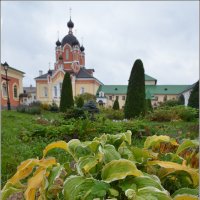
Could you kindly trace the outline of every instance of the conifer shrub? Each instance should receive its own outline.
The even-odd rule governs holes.
[[[190,95],[189,99],[188,106],[198,109],[199,109],[199,80],[195,85]]]
[[[84,104],[84,98],[83,100],[82,96],[79,96],[76,101],[76,104],[78,108],[82,108]]]
[[[181,94],[178,99],[179,105],[184,105],[185,103],[185,99],[183,94]]]
[[[68,108],[72,108],[74,106],[73,95],[72,90],[72,86],[71,81],[70,74],[66,72],[64,78],[62,86],[61,94],[60,105],[60,111],[65,113]]]
[[[146,99],[146,112],[152,112],[153,110],[152,104],[151,103],[151,99]]]
[[[116,99],[114,102],[113,106],[113,110],[119,110],[119,102],[117,98]]]
[[[127,92],[127,97],[126,99],[124,113],[125,111],[125,118],[130,119],[130,118],[134,118],[144,114],[145,110],[145,86],[144,69],[142,61],[139,59],[137,59],[134,64],[130,75]]]

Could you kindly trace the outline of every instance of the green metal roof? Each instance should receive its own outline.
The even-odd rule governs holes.
[[[156,79],[146,74],[145,75],[145,81],[158,81]]]
[[[150,93],[155,95],[156,94],[165,94],[163,95],[170,94],[179,94],[189,87],[189,85],[146,85],[145,87]]]
[[[165,94],[163,95],[171,94],[179,94],[189,87],[189,85],[145,85],[146,93],[146,98],[150,98],[152,99],[154,95],[159,94]],[[115,95],[119,94],[126,95],[127,91],[127,85],[101,85],[98,90],[97,92],[97,96],[99,92],[102,91],[106,94],[111,94]]]

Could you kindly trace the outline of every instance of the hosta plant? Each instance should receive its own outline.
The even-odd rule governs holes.
[[[68,200],[173,200],[171,199],[180,200],[184,199],[192,200],[196,200],[198,195],[197,189],[198,185],[198,171],[189,164],[181,154],[186,149],[190,147],[192,148],[198,146],[194,141],[180,144],[167,136],[154,136],[148,137],[144,144],[144,148],[140,148],[132,146],[131,141],[132,135],[130,131],[114,135],[103,134],[101,137],[95,138],[91,141],[82,142],[77,139],[71,140],[67,143],[63,141],[54,142],[46,146],[43,152],[43,157],[40,159],[29,159],[21,163],[13,177],[8,180],[2,191],[2,200],[20,199],[33,200],[57,200],[61,199]],[[71,158],[72,162],[60,163],[56,162],[56,159],[48,156],[51,150],[57,148],[62,148]],[[166,149],[162,146],[164,142]],[[172,190],[171,185],[176,189]]]

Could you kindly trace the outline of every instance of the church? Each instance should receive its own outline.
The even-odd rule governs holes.
[[[125,103],[127,90],[127,85],[105,85],[94,76],[94,69],[88,68],[85,67],[85,48],[79,43],[78,39],[74,36],[73,31],[74,24],[70,18],[67,24],[68,30],[68,34],[63,38],[61,42],[58,40],[56,43],[55,52],[55,56],[56,60],[54,65],[54,69],[49,69],[47,73],[43,74],[43,72],[39,70],[39,76],[35,78],[36,84],[36,96],[37,100],[43,103],[51,104],[52,102],[56,102],[59,106],[61,93],[62,83],[64,78],[65,72],[69,73],[71,78],[73,94],[74,97],[80,94],[89,93],[97,96],[97,103],[106,107],[112,107],[114,103],[115,99],[118,99],[120,108],[123,108]],[[173,100],[177,99],[182,93],[185,98],[185,105],[187,105],[188,99],[194,85],[157,85],[157,80],[149,75],[145,74],[145,81],[146,99],[151,99],[151,102],[154,107],[159,106],[160,103],[169,100]]]
[[[62,84],[64,77],[66,71],[70,74],[72,84],[73,96],[76,96],[87,92],[88,93],[95,95],[100,85],[103,85],[98,79],[94,77],[94,69],[88,68],[85,67],[85,48],[79,42],[73,33],[74,24],[70,18],[69,22],[67,24],[68,30],[68,34],[63,38],[61,42],[58,40],[56,43],[55,52],[55,56],[56,60],[54,65],[54,69],[52,70],[49,69],[47,73],[43,74],[43,72],[39,70],[39,76],[35,78],[36,84],[36,96],[37,100],[43,103],[51,104],[54,100],[59,106],[61,93]]]

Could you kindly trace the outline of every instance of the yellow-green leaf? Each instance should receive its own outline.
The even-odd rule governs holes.
[[[173,198],[173,200],[198,200],[199,199],[198,196],[189,195],[185,194],[181,194],[183,195],[178,195]]]
[[[198,141],[194,140],[188,140],[188,139],[184,141],[178,148],[176,152],[176,154],[178,154],[185,150],[185,149],[193,147],[198,147],[199,144]]]
[[[29,179],[28,182],[27,188],[25,192],[25,196],[26,200],[35,200],[35,197],[36,189],[38,189],[41,185],[46,172],[46,169],[44,169],[41,167],[39,168],[38,168],[34,174],[34,176]]]
[[[152,136],[147,137],[146,141],[144,143],[144,148],[148,148],[147,149],[151,147],[157,143],[158,142],[170,142],[170,137],[165,135],[159,135],[161,136],[154,135]]]
[[[130,175],[137,176],[141,176],[144,174],[139,170],[137,169],[136,165],[132,162],[128,160],[122,159],[118,160],[114,160],[110,162],[103,167],[101,176],[104,181],[109,183],[114,181],[117,180],[123,179],[127,176]]]
[[[43,151],[43,157],[45,157],[49,150],[50,151],[52,149],[56,148],[60,148],[63,149],[67,151],[67,146],[68,146],[66,142],[62,141],[56,141],[58,142],[54,142],[46,146],[44,150]]]
[[[193,181],[194,186],[197,186],[198,185],[199,177],[198,170],[188,167],[187,166],[172,162],[160,161],[148,161],[147,165],[160,165],[158,166],[162,167],[166,169],[169,169],[170,173],[172,173],[176,171],[184,171],[190,174],[191,177]]]

